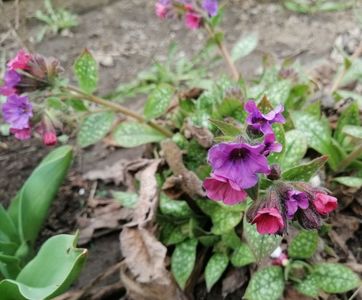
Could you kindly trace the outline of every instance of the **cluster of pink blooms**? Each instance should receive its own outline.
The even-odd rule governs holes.
[[[243,201],[247,198],[247,190],[254,187],[258,183],[259,174],[263,174],[273,181],[279,179],[279,165],[269,166],[267,157],[273,152],[282,152],[282,146],[276,140],[272,127],[272,123],[285,123],[282,113],[284,108],[280,105],[265,115],[260,111],[253,100],[249,100],[245,105],[248,116],[246,120],[247,124],[247,137],[240,136],[236,141],[219,143],[210,148],[208,154],[208,161],[212,168],[211,176],[204,181],[204,186],[208,198],[229,205],[233,205]],[[260,234],[283,234],[287,229],[288,220],[297,220],[304,228],[312,229],[321,227],[321,216],[328,214],[337,207],[337,199],[329,195],[325,189],[312,187],[308,184],[299,182],[289,183],[275,181],[272,186],[267,190],[265,198],[254,202],[248,211],[247,218],[252,224],[256,224],[256,228]]]
[[[59,71],[59,66],[57,61],[53,59],[47,59],[39,55],[33,55],[21,49],[14,58],[8,62],[6,71],[4,77],[3,84],[0,88],[0,94],[7,97],[5,102],[1,108],[4,121],[10,125],[10,131],[18,140],[28,140],[32,135],[32,129],[34,128],[36,132],[42,136],[44,144],[48,145],[52,145],[56,144],[57,140],[55,129],[50,119],[45,114],[36,126],[30,122],[33,116],[33,105],[30,103],[28,95],[24,95],[25,93],[43,89],[49,85],[49,79]]]
[[[181,12],[184,17],[184,21],[187,28],[192,29],[198,29],[202,24],[202,16],[198,7],[196,1],[190,0],[158,0],[155,6],[155,11],[157,16],[161,19],[172,18],[176,16]],[[207,15],[211,17],[217,15],[218,9],[218,0],[203,0],[201,9],[206,12]]]

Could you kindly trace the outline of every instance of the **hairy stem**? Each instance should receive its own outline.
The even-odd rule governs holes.
[[[160,125],[155,122],[150,120],[146,120],[143,116],[118,104],[90,94],[88,94],[73,86],[65,86],[64,89],[87,101],[95,103],[111,109],[117,112],[121,113],[134,119],[142,123],[146,123],[147,124],[167,137],[171,137],[173,136],[172,132]]]

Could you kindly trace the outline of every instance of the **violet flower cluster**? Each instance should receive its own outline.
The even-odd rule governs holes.
[[[218,0],[203,0],[203,1],[200,9],[195,0],[158,0],[155,6],[155,11],[157,16],[161,19],[173,18],[181,13],[183,15],[184,19],[185,26],[190,29],[197,29],[201,27],[203,18],[200,11],[204,11],[209,17],[216,16],[218,12]]]
[[[50,85],[50,81],[60,70],[59,64],[57,60],[51,58],[47,59],[39,55],[33,55],[21,49],[14,58],[8,62],[6,71],[4,75],[3,84],[0,88],[0,94],[7,97],[5,102],[1,108],[4,121],[10,125],[10,131],[18,140],[26,140],[31,138],[33,126],[42,137],[45,145],[54,145],[57,141],[54,127],[47,116],[43,116],[41,122],[34,127],[31,120],[34,114],[33,110],[33,106],[30,102],[28,95],[24,95],[24,93],[31,92],[44,89]]]
[[[259,180],[259,175],[263,174],[273,181],[272,185],[266,192],[265,197],[254,202],[247,212],[247,217],[249,222],[256,225],[257,231],[261,234],[284,234],[287,230],[288,221],[297,220],[305,229],[318,229],[321,225],[321,218],[337,208],[337,199],[329,195],[327,190],[320,188],[315,188],[306,183],[298,182],[288,182],[279,181],[280,169],[278,165],[269,165],[267,158],[272,152],[282,152],[282,145],[276,142],[276,138],[272,127],[273,123],[285,123],[285,119],[282,114],[284,108],[280,105],[266,114],[262,113],[253,100],[249,100],[244,107],[248,115],[246,119],[248,137],[239,136],[234,142],[223,142],[215,145],[208,150],[208,161],[212,168],[211,176],[205,179],[204,186],[207,195],[211,200],[220,201],[227,205],[232,205],[242,202],[247,198],[248,190],[256,186]]]

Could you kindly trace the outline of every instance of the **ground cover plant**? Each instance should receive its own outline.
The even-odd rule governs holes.
[[[229,52],[225,44],[225,35],[219,27],[224,11],[223,5],[216,0],[194,1],[159,1],[155,2],[155,15],[164,22],[183,22],[186,30],[198,30],[208,35],[206,46],[191,59],[176,60],[177,47],[171,45],[167,62],[156,64],[133,81],[102,97],[96,94],[99,75],[97,63],[90,50],[84,49],[74,63],[73,72],[77,84],[71,84],[58,60],[22,49],[8,62],[0,92],[4,97],[2,108],[5,131],[22,141],[40,137],[46,147],[63,143],[84,150],[107,137],[113,146],[128,148],[151,144],[144,158],[88,174],[89,179],[112,180],[121,178],[128,183],[128,191],[105,191],[114,199],[107,209],[122,211],[115,225],[103,224],[80,231],[80,239],[89,241],[96,229],[121,224],[120,243],[123,260],[116,268],[129,299],[192,299],[199,284],[204,285],[208,293],[222,284],[224,296],[240,288],[244,299],[280,299],[292,290],[297,296],[324,297],[328,294],[340,294],[351,299],[357,296],[361,283],[357,273],[342,263],[337,263],[329,242],[333,221],[344,202],[333,194],[334,187],[344,185],[357,191],[362,185],[361,161],[362,131],[360,124],[361,96],[353,89],[362,76],[360,71],[362,43],[351,56],[343,52],[343,62],[329,88],[322,88],[312,80],[299,63],[292,58],[275,64],[266,57],[261,74],[250,80],[236,66],[237,62],[252,52],[259,41],[256,34],[244,35]],[[43,178],[27,181],[8,209],[3,211],[1,255],[2,288],[7,299],[51,299],[69,287],[83,264],[85,252],[74,247],[78,236],[61,235],[48,240],[32,261],[32,248],[50,205],[71,161],[71,147],[62,145],[33,172],[54,179],[54,187]],[[128,109],[121,103],[143,92],[149,94],[142,113]],[[46,276],[52,246],[59,250],[56,260],[50,263],[56,282],[31,275],[36,271]],[[322,101],[325,97],[341,104],[335,120],[328,118],[331,113]],[[227,69],[228,73],[219,72],[211,77],[209,71],[213,68]],[[82,291],[75,299],[90,297],[87,291]],[[58,270],[58,264],[66,264],[70,269]],[[70,300],[75,294],[68,294]]]

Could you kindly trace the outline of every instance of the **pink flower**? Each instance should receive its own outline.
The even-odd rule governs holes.
[[[284,222],[282,217],[278,209],[274,207],[266,207],[257,211],[256,215],[252,221],[251,223],[256,225],[257,231],[261,234],[275,234],[282,231],[284,228]]]
[[[25,70],[28,66],[28,64],[32,56],[23,49],[20,50],[19,50],[15,58],[14,58],[7,64],[8,68],[12,70],[19,69]]]
[[[334,197],[323,193],[316,193],[313,203],[318,213],[322,214],[324,215],[329,213],[336,209],[338,205],[337,202],[337,198]]]
[[[186,12],[185,17],[185,24],[187,28],[192,29],[198,29],[201,25],[201,20],[202,20],[201,16],[194,11],[191,5],[187,4],[189,5],[185,5]]]
[[[170,5],[165,3],[159,2],[157,2],[155,6],[155,12],[157,16],[161,19],[165,19],[170,11]]]
[[[26,140],[30,139],[31,135],[31,128],[29,127],[27,128],[19,129],[11,128],[10,131],[17,139],[22,140]]]
[[[211,199],[217,201],[221,201],[228,205],[232,205],[236,204],[245,200],[248,194],[236,184],[230,180],[221,176],[217,176],[212,174],[212,177],[205,179],[204,183],[204,187],[206,191],[207,196]]]
[[[47,146],[51,146],[56,145],[57,141],[57,137],[55,133],[56,132],[45,132],[43,135],[43,143]]]

